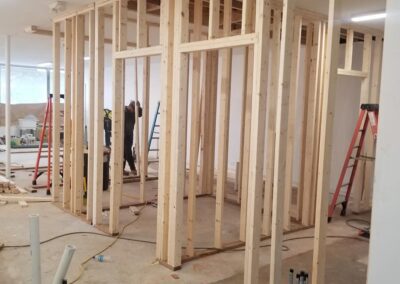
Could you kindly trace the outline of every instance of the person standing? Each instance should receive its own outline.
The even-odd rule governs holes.
[[[124,160],[123,167],[125,170],[125,166],[126,162],[128,162],[131,172],[134,176],[137,176],[137,172],[135,164],[136,156],[133,149],[132,150],[133,145],[134,131],[136,117],[135,112],[136,111],[135,104],[136,103],[138,110],[138,117],[142,117],[142,109],[139,102],[131,101],[128,106],[125,107],[124,114],[125,118],[124,127]],[[129,173],[124,170],[124,175]]]

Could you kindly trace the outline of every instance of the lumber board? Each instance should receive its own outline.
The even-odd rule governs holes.
[[[308,23],[306,29],[306,52],[304,61],[305,65],[306,74],[305,78],[304,101],[302,122],[301,151],[300,174],[300,181],[297,193],[296,210],[296,220],[301,222],[303,207],[303,199],[307,197],[304,196],[304,184],[306,156],[305,154],[306,150],[306,137],[308,125],[307,124],[308,120],[307,119],[308,104],[309,98],[310,77],[311,61],[312,39],[312,23]]]
[[[76,16],[72,20],[72,40],[71,55],[72,59],[71,80],[72,84],[71,89],[72,87],[71,99],[71,163],[70,161],[71,167],[71,183],[70,206],[70,210],[73,214],[75,212],[76,202],[75,198],[76,194],[75,179],[75,169],[76,165],[74,161],[75,154],[75,150],[76,130],[75,121],[72,120],[76,115],[76,84],[74,83],[76,80]]]
[[[349,28],[347,31],[346,43],[345,56],[345,65],[344,69],[347,70],[352,70],[353,60],[353,56],[354,38],[354,30]]]
[[[113,59],[112,76],[113,99],[112,102],[112,112],[113,116],[112,121],[111,170],[111,176],[110,207],[109,234],[115,234],[119,232],[119,209],[121,201],[123,180],[123,155],[124,125],[124,82],[123,78],[124,72],[124,63],[122,59]],[[122,0],[114,2],[113,9],[113,24],[112,28],[113,34],[113,52],[126,48],[126,40],[127,0]]]
[[[169,213],[168,252],[167,264],[173,267],[179,267],[181,263],[182,250],[181,229],[180,225],[183,221],[183,197],[185,184],[186,164],[186,131],[187,123],[188,71],[188,55],[175,51],[173,63],[174,73],[173,78],[173,85],[174,95],[172,99],[172,104],[173,112],[172,116],[171,143],[171,162],[170,179],[171,179]],[[189,37],[188,25],[189,25],[189,0],[183,0],[175,3],[175,30],[174,38],[175,46],[188,41]]]
[[[74,64],[75,74],[75,95],[74,99],[75,105],[75,110],[73,118],[75,136],[74,139],[74,154],[72,162],[74,165],[73,185],[75,192],[74,201],[74,213],[79,214],[81,213],[83,202],[83,186],[84,182],[83,173],[83,163],[84,141],[84,67],[84,37],[85,19],[83,15],[76,16],[76,21],[75,30],[76,28],[75,41],[75,60]]]
[[[302,224],[308,227],[311,223],[311,213],[312,188],[313,158],[315,154],[314,149],[314,138],[316,126],[315,124],[316,120],[316,110],[318,90],[318,69],[319,49],[318,47],[320,34],[319,31],[319,26],[316,21],[313,25],[312,35],[311,60],[309,82],[306,117],[307,121],[307,126],[305,134],[305,156],[303,178],[303,187]]]
[[[290,211],[292,196],[293,163],[294,155],[295,128],[297,95],[299,84],[299,75],[301,42],[302,16],[295,16],[293,32],[292,57],[290,81],[289,115],[288,120],[288,134],[287,149],[286,170],[285,191],[284,214],[284,230],[290,230],[291,226],[291,220]]]
[[[71,181],[71,97],[72,93],[71,87],[72,79],[71,81],[72,53],[72,20],[68,18],[65,22],[65,31],[64,54],[64,78],[65,82],[64,99],[64,129],[63,162],[63,196],[62,200],[63,208],[67,208],[70,207]]]
[[[241,135],[240,170],[240,182],[238,194],[238,200],[241,206],[240,211],[240,224],[239,239],[244,242],[246,238],[247,201],[248,191],[249,158],[250,146],[251,112],[252,106],[251,107],[253,84],[253,73],[254,51],[254,46],[249,46],[245,48],[243,83],[242,110]],[[242,4],[243,11],[242,16],[242,22],[241,33],[245,34],[254,30],[255,22],[251,19],[255,18],[255,1],[244,0]]]
[[[94,79],[95,71],[95,11],[93,10],[89,12],[89,66],[89,93],[88,97],[89,103],[89,117],[87,129],[88,131],[88,150],[87,183],[87,199],[86,210],[87,210],[86,219],[91,222],[93,218],[93,207],[94,169],[94,157],[95,153],[94,148],[94,109],[95,105],[94,103],[95,91],[94,87],[95,83],[95,77]]]
[[[222,231],[223,212],[224,206],[224,200],[226,187],[228,160],[229,134],[230,102],[231,90],[232,53],[232,49],[226,49],[221,51],[222,53],[222,72],[219,116],[219,136],[220,134],[218,153],[218,171],[216,193],[216,205],[214,246],[217,248],[223,248]],[[223,25],[224,29],[224,36],[229,36],[231,31],[232,11],[232,0],[224,0],[224,21]]]
[[[271,233],[271,226],[273,185],[274,167],[275,146],[276,130],[277,106],[278,89],[279,81],[278,83],[280,53],[281,39],[280,40],[281,24],[281,12],[278,10],[274,10],[273,25],[273,35],[271,45],[271,51],[272,55],[271,64],[271,75],[268,88],[267,107],[268,120],[267,133],[267,146],[264,163],[266,174],[265,180],[263,213],[262,230],[262,234],[269,236]]]
[[[266,99],[268,66],[270,19],[270,0],[257,0],[256,5],[255,30],[258,35],[258,40],[254,46],[254,62],[253,85],[252,108],[250,151],[248,193],[246,233],[245,261],[244,268],[244,283],[257,283],[259,271],[259,246],[261,230],[261,214],[263,178],[263,162],[264,152]]]
[[[241,197],[240,220],[240,233],[239,238],[242,242],[246,240],[246,230],[247,210],[248,188],[249,170],[250,148],[251,117],[252,115],[252,104],[253,82],[254,51],[254,47],[252,46],[247,48],[246,47],[245,60],[245,64],[243,96],[243,107],[242,111],[244,112],[243,129],[243,136],[244,134],[243,143],[242,161],[241,184],[241,194],[240,199]]]
[[[93,186],[93,212],[92,221],[93,225],[98,225],[102,224],[102,204],[103,186],[102,182],[103,178],[103,174],[104,130],[104,31],[105,27],[104,18],[104,8],[96,8],[95,19],[95,71],[94,78],[95,82],[94,86],[95,90],[94,105],[94,148],[95,156],[94,154]]]
[[[160,106],[161,118],[160,149],[159,175],[158,188],[157,232],[156,255],[159,261],[166,262],[168,257],[169,212],[170,178],[171,144],[171,122],[172,118],[173,76],[174,40],[174,24],[175,0],[165,0],[161,2],[161,25],[160,40],[162,48],[161,63],[161,102]]]
[[[195,52],[192,57],[192,66],[193,70],[192,75],[192,89],[191,122],[190,145],[189,178],[188,201],[187,224],[187,232],[186,255],[190,256],[194,256],[194,234],[196,215],[196,205],[197,177],[198,160],[199,154],[200,131],[201,99],[201,60],[202,60],[200,52]],[[199,40],[201,37],[201,31],[203,15],[203,0],[195,0],[194,5],[194,23],[193,40]]]
[[[28,202],[51,202],[53,201],[52,197],[41,197],[22,195],[0,195],[0,201],[15,202],[23,201]]]
[[[150,62],[148,57],[143,57],[142,78],[142,99],[143,111],[141,128],[140,163],[140,199],[142,203],[146,199],[145,194],[145,183],[147,174],[148,162],[148,146],[147,142],[148,136],[149,122],[150,84]],[[146,23],[146,1],[139,1],[138,4],[137,14],[138,18],[137,31],[137,45],[138,49],[146,48],[148,45],[148,40],[149,29]],[[137,125],[137,130],[139,130],[139,123],[138,116],[139,110],[137,105],[135,105],[136,109],[135,113]],[[137,148],[137,153],[139,150],[139,148]],[[135,63],[137,60],[135,58]]]
[[[276,137],[275,143],[274,170],[272,220],[271,245],[270,282],[271,283],[281,283],[283,231],[284,197],[286,170],[288,127],[290,88],[290,82],[292,58],[292,46],[293,28],[295,0],[284,0],[282,22],[282,36],[280,54],[278,87],[277,102]]]
[[[52,120],[53,124],[52,135],[52,170],[51,174],[52,186],[52,195],[54,201],[59,201],[60,193],[60,186],[59,188],[60,180],[60,130],[61,126],[60,119],[61,121],[60,110],[60,56],[61,50],[60,27],[61,23],[53,23],[53,105]]]
[[[340,21],[335,16],[335,12],[340,11],[341,0],[329,0],[329,16],[327,32],[327,46],[325,58],[324,91],[323,95],[320,145],[319,152],[317,190],[314,245],[313,256],[312,279],[312,283],[325,283],[326,242],[327,226],[328,199],[331,160],[332,138],[332,134],[334,110],[334,98],[335,94],[339,47],[340,26],[339,25]]]

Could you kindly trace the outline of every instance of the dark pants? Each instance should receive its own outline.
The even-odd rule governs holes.
[[[136,171],[135,162],[135,161],[132,149],[133,143],[133,139],[125,139],[124,148],[124,161],[123,166],[125,170],[125,165],[127,161],[129,165],[131,170],[132,171]]]

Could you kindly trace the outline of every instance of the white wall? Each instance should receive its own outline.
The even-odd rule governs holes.
[[[399,171],[400,151],[400,135],[398,129],[400,102],[399,92],[400,88],[399,72],[400,60],[400,39],[399,35],[400,23],[400,0],[387,0],[387,15],[385,27],[385,37],[383,55],[380,110],[379,133],[376,156],[374,193],[372,215],[370,250],[368,270],[368,283],[372,284],[381,283],[399,283],[400,245],[400,230],[398,226],[400,214],[400,175]]]

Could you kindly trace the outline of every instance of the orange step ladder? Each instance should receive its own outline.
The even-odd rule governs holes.
[[[347,207],[349,200],[359,160],[364,160],[373,161],[375,157],[369,157],[361,155],[363,145],[368,127],[370,125],[374,140],[377,138],[379,104],[362,104],[360,108],[361,108],[355,129],[347,153],[335,191],[329,207],[328,216],[328,222],[330,222],[333,216],[336,205],[342,204],[341,216],[345,216]],[[346,191],[345,198],[341,203],[337,203],[339,195],[343,190],[344,187]],[[346,176],[349,176],[349,181],[344,182]],[[350,170],[350,175],[347,174]]]

